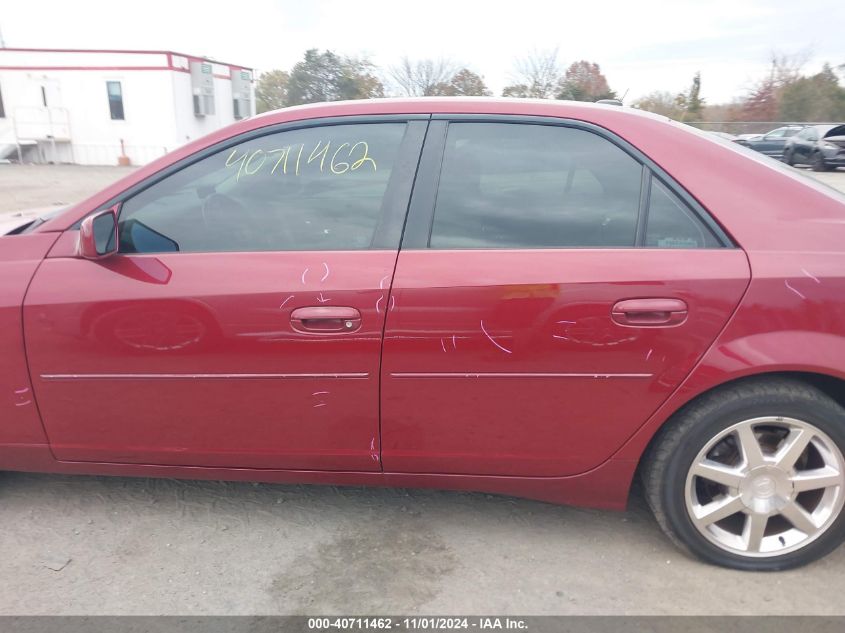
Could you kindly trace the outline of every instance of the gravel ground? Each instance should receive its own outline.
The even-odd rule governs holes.
[[[6,474],[0,481],[0,560],[0,613],[13,614],[544,614],[844,614],[841,589],[845,580],[845,547],[806,569],[774,574],[753,574],[723,570],[694,561],[676,551],[659,531],[638,494],[627,513],[601,512],[483,494],[431,491],[294,486],[143,479]]]
[[[0,214],[6,213],[37,210],[69,205],[80,201],[133,171],[135,167],[108,167],[65,165],[7,165],[0,165]]]
[[[805,569],[773,574],[740,573],[704,565],[681,554],[662,536],[636,491],[627,513],[593,511],[490,495],[453,492],[299,486],[98,477],[75,477],[6,473],[0,479],[0,614],[469,614],[845,614],[845,547]],[[59,166],[21,167],[0,165],[0,211],[8,212],[74,202],[128,172],[124,169]],[[845,172],[820,175],[845,191]]]

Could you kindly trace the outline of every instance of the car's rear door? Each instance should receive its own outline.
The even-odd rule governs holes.
[[[744,252],[734,246],[706,213],[658,167],[610,133],[584,124],[544,120],[435,118],[430,127],[393,284],[386,327],[382,369],[382,453],[385,471],[498,475],[560,476],[587,471],[608,458],[676,388],[725,324],[746,288],[750,271]]]
[[[120,200],[120,253],[97,262],[66,256],[46,258],[33,280],[24,305],[26,346],[37,399],[52,449],[57,459],[182,465],[361,471],[379,469],[379,359],[388,292],[427,117],[344,118],[295,124],[257,132],[213,148],[128,191]]]

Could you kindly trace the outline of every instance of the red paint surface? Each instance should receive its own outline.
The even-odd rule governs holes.
[[[27,367],[21,319],[21,305],[29,282],[45,255],[57,238],[57,234],[33,234],[0,238],[0,351],[0,426],[0,446],[38,444],[43,444],[46,440],[38,412]],[[3,462],[0,457],[0,469]]]
[[[378,374],[383,313],[377,313],[374,305],[388,293],[378,287],[381,279],[391,274],[396,254],[390,250],[352,253],[274,253],[176,254],[153,256],[118,256],[99,261],[65,258],[47,258],[30,286],[24,313],[30,367],[53,451],[58,459],[210,466],[344,470],[377,470],[380,464],[370,458],[370,440],[378,438]],[[361,326],[353,332],[300,333],[291,322],[291,313],[300,307],[319,306],[319,293],[331,299],[332,306],[349,306],[361,312]]]
[[[602,507],[622,508],[636,463],[656,430],[683,404],[711,388],[745,376],[774,372],[810,372],[845,380],[845,205],[835,193],[681,126],[622,108],[543,102],[429,99],[346,103],[292,108],[241,121],[150,164],[42,225],[31,235],[0,238],[0,314],[5,355],[0,363],[3,421],[0,431],[0,469],[348,484],[423,486],[479,490]],[[277,123],[330,116],[426,112],[543,115],[587,121],[615,132],[660,165],[714,215],[741,248],[716,250],[403,251],[397,252],[118,256],[94,263],[75,258],[76,222],[126,189],[170,164],[231,135]],[[361,313],[361,327],[350,333],[297,331],[289,319],[293,308],[317,306],[320,294]],[[629,299],[681,299],[688,308],[685,320],[663,327],[614,322],[613,305]],[[35,403],[17,407],[15,389],[34,388]],[[333,271],[327,280],[302,274],[305,268],[320,270],[324,261]],[[36,401],[49,439],[41,431]]]
[[[382,416],[383,461],[387,471],[546,476],[559,476],[585,472],[606,460],[648,418],[682,381],[725,324],[748,284],[748,260],[741,250],[574,250],[554,251],[407,251],[400,254],[393,286],[396,309],[388,314],[383,357]],[[690,306],[687,321],[675,327],[625,327],[613,322],[610,311],[617,301],[642,297],[683,299]]]

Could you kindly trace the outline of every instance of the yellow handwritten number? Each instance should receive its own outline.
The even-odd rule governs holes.
[[[336,164],[335,160],[339,152],[345,147],[349,145],[349,143],[343,143],[336,149],[332,157],[331,163],[330,165],[332,173],[339,174],[345,173],[350,167],[348,162],[341,161]],[[337,169],[343,164],[343,169]]]
[[[287,175],[287,166],[293,145],[269,150],[257,149],[252,151],[246,150],[239,156],[237,148],[232,150],[225,162],[226,167],[238,166],[236,181],[244,174],[250,176],[257,174],[264,167],[268,156],[273,157],[278,156],[269,174],[274,174],[281,164],[283,173]],[[343,143],[336,147],[329,161],[330,172],[334,174],[341,174],[357,170],[366,164],[370,164],[374,172],[378,170],[376,162],[369,154],[369,147],[367,141],[358,141],[351,145],[347,142]],[[305,167],[320,158],[319,169],[323,173],[324,165],[331,147],[332,142],[317,141],[316,146],[312,149],[303,166],[302,161],[305,144],[300,142],[296,158],[294,174],[301,175],[300,166]],[[338,160],[338,156],[343,154],[344,148],[349,148],[345,155],[351,163],[343,160]],[[364,152],[358,158],[353,160],[358,151]]]
[[[364,153],[362,157],[352,163],[351,170],[354,171],[360,168],[365,162],[369,161],[372,165],[374,171],[377,171],[376,162],[372,158],[368,156],[368,143],[364,141],[359,141],[352,146],[348,155],[351,157],[353,153],[358,146],[363,146],[364,150]]]

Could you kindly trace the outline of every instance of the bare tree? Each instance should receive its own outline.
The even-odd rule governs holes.
[[[768,75],[752,86],[743,104],[743,119],[754,121],[770,121],[777,118],[782,94],[786,87],[796,82],[802,75],[802,69],[813,54],[809,48],[793,54],[786,54],[773,51],[770,58],[770,67]]]
[[[813,56],[813,52],[811,48],[805,48],[792,54],[784,53],[777,51],[773,51],[770,56],[770,78],[777,86],[784,86],[796,80],[802,76],[802,71],[805,66]]]
[[[558,48],[547,50],[536,50],[526,57],[515,60],[512,84],[506,87],[503,92],[503,96],[513,96],[543,98],[554,98],[562,74],[558,60]]]
[[[449,82],[457,70],[457,65],[451,60],[443,58],[435,59],[425,59],[413,61],[407,57],[403,57],[399,65],[390,67],[387,72],[399,88],[401,93],[406,96],[432,96],[438,93],[439,87]]]

